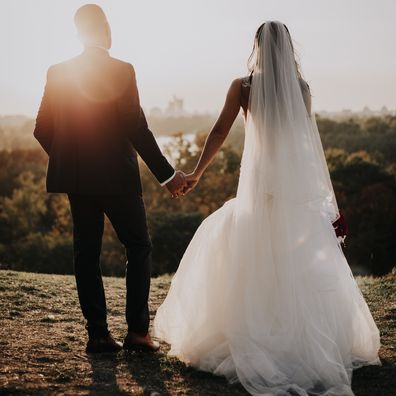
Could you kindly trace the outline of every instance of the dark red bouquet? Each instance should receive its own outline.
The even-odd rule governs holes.
[[[348,232],[348,226],[344,216],[342,212],[340,210],[339,215],[340,215],[338,219],[333,222],[333,226],[337,237],[341,238],[343,245]]]

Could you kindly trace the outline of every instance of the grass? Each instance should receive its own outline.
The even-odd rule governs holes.
[[[81,395],[247,395],[241,385],[230,385],[223,378],[197,371],[166,355],[167,346],[162,344],[162,352],[157,354],[131,353],[122,352],[116,356],[89,357],[84,352],[86,337],[83,319],[79,308],[74,278],[66,275],[48,275],[0,270],[0,394],[31,395],[48,395],[52,394]],[[361,368],[353,374],[353,390],[357,396],[391,395],[396,393],[396,270],[391,274],[381,278],[363,277],[357,279],[380,330],[382,344],[380,355],[383,365]],[[121,341],[126,330],[124,318],[125,293],[124,280],[119,278],[105,278],[110,328],[114,336]],[[169,275],[153,279],[150,304],[152,317],[166,295],[170,282]]]

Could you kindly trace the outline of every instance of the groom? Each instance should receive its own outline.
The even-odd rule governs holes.
[[[151,243],[147,228],[137,156],[139,154],[160,183],[168,189],[173,196],[178,196],[185,186],[184,173],[175,171],[162,154],[148,126],[140,104],[133,65],[110,57],[108,51],[111,46],[111,31],[103,10],[98,5],[88,4],[78,9],[74,19],[84,50],[81,55],[49,68],[46,86],[37,118],[34,135],[49,156],[47,179],[47,192],[68,193],[73,221],[74,265],[78,294],[82,312],[87,322],[86,326],[89,338],[86,349],[87,353],[116,352],[122,348],[121,344],[113,339],[108,330],[105,296],[99,262],[105,215],[109,218],[120,240],[125,247],[127,258],[126,285],[127,290],[126,313],[128,332],[123,345],[127,349],[141,349],[154,351],[159,348],[158,343],[153,342],[148,332],[149,326],[148,300],[150,284],[150,263]]]

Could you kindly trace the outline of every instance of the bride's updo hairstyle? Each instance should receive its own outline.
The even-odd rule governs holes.
[[[252,51],[248,59],[247,65],[250,73],[253,74],[255,69],[258,62],[259,52],[261,39],[261,35],[264,34],[264,27],[266,24],[270,24],[270,30],[276,45],[278,36],[278,27],[276,23],[272,21],[267,21],[261,25],[256,32]],[[294,54],[297,73],[298,77],[301,78],[300,66],[296,59],[297,57],[289,30],[285,24],[282,24],[286,30],[290,43],[292,49]]]

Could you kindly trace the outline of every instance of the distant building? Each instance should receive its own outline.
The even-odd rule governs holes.
[[[184,106],[184,100],[181,98],[179,98],[174,95],[172,99],[168,102],[168,105],[165,111],[165,115],[168,116],[177,117],[185,115]]]
[[[321,111],[317,113],[320,117],[332,119],[336,121],[340,121],[347,120],[354,117],[363,118],[368,118],[372,117],[379,116],[379,117],[389,115],[393,116],[396,115],[396,111],[389,110],[385,105],[379,110],[373,110],[366,106],[360,111],[353,111],[349,109],[343,109],[342,111],[334,112]]]
[[[361,114],[362,116],[369,117],[373,115],[373,111],[369,108],[366,106],[365,106],[362,111]]]
[[[380,111],[380,114],[386,115],[391,113],[389,109],[385,106],[383,106]]]
[[[184,99],[178,97],[174,95],[168,103],[166,108],[162,109],[159,107],[154,107],[150,109],[149,116],[155,118],[180,117],[185,116],[190,114],[184,109]]]

